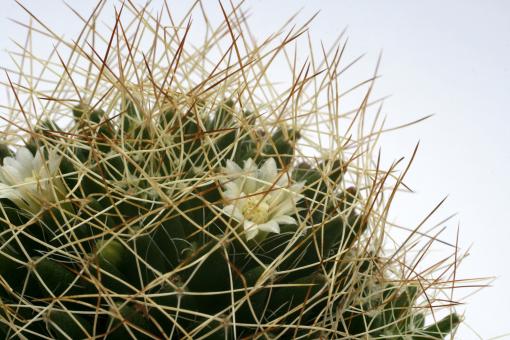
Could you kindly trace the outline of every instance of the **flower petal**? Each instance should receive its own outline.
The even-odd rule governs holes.
[[[26,204],[23,200],[23,198],[20,192],[10,186],[0,183],[0,198],[5,198],[10,200],[18,206],[18,207],[22,208],[26,208]]]
[[[243,181],[242,184],[243,192],[244,192],[249,195],[250,194],[257,192],[258,182],[256,177],[248,176],[246,176]]]
[[[247,240],[253,239],[258,233],[258,229],[256,224],[251,221],[247,220],[245,220],[243,226],[244,226],[245,234]]]
[[[278,224],[276,221],[272,220],[265,223],[257,225],[257,227],[258,229],[263,231],[276,233],[280,233],[280,229]]]
[[[244,161],[243,175],[236,179],[236,182],[240,189],[247,194],[250,194],[255,192],[257,188],[257,177],[258,169],[254,161],[250,158]]]
[[[287,215],[282,215],[272,218],[271,220],[276,222],[279,224],[297,224],[296,220],[294,218]]]
[[[272,214],[274,217],[292,214],[296,212],[296,206],[294,201],[289,199],[282,201],[279,205],[278,205],[272,209]]]
[[[241,173],[242,173],[242,169],[240,168],[238,164],[231,160],[227,160],[226,166],[224,169],[225,173],[228,175],[237,175]]]
[[[3,183],[0,183],[0,198],[5,198],[12,199],[10,198],[14,196],[12,195],[16,195],[16,190],[14,189],[10,186]]]
[[[240,197],[241,190],[235,182],[227,182],[223,184],[223,185],[225,189],[223,192],[223,196],[228,199],[234,199]]]
[[[60,158],[54,150],[49,153],[48,162],[48,168],[50,175],[51,176],[55,175],[55,174],[58,169],[60,163],[61,157]]]
[[[30,151],[25,147],[20,147],[16,152],[16,160],[22,167],[27,168],[29,167],[32,168],[32,163],[34,159],[34,157]]]
[[[253,159],[250,158],[244,161],[244,169],[243,169],[245,173],[255,172],[258,169],[257,166],[253,160]]]
[[[283,187],[287,187],[289,180],[288,176],[287,174],[283,174],[283,175],[279,177],[276,183],[276,187],[283,188]]]
[[[276,207],[284,201],[289,198],[289,196],[286,191],[286,190],[282,188],[280,189],[276,189],[271,191],[268,195],[267,200],[270,205],[274,207]]]
[[[300,200],[300,199],[304,197],[301,195],[300,194],[302,191],[305,184],[305,181],[301,181],[293,184],[289,187],[289,190],[295,193],[296,193],[296,202]]]
[[[272,158],[268,158],[261,167],[260,169],[261,179],[266,182],[267,182],[267,185],[272,185],[275,180],[277,176],[277,168],[275,160]]]
[[[223,208],[223,212],[230,216],[238,221],[240,221],[244,219],[244,217],[241,212],[236,206],[232,205],[228,205]]]
[[[5,157],[3,160],[4,167],[6,165],[8,165],[13,167],[17,167],[18,166],[18,162],[12,157]]]
[[[6,158],[5,160],[4,158],[4,165],[2,168],[2,177],[6,180],[5,183],[14,185],[19,183],[23,181],[24,178],[21,175],[16,163],[14,165],[8,164],[5,163]]]

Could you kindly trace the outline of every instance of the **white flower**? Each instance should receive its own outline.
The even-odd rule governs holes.
[[[296,224],[296,220],[291,216],[297,212],[296,203],[302,198],[301,191],[305,182],[290,184],[287,174],[278,172],[274,158],[269,158],[259,169],[252,159],[245,160],[243,169],[230,159],[224,169],[227,179],[222,181],[223,191],[223,198],[227,201],[227,205],[223,208],[224,212],[236,220],[242,223],[248,240],[253,239],[260,231],[278,233],[280,232],[279,224]]]
[[[0,167],[0,198],[6,198],[10,200],[19,207],[36,214],[44,201],[54,201],[54,194],[52,184],[57,192],[62,192],[63,186],[60,179],[51,181],[58,168],[59,159],[54,152],[49,152],[49,159],[45,161],[42,149],[38,150],[35,156],[25,147],[20,147],[17,151],[15,157],[5,157],[3,160],[3,166]]]

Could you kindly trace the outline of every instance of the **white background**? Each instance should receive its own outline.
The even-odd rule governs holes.
[[[382,144],[383,156],[390,161],[410,154],[419,139],[421,149],[406,181],[417,193],[402,195],[391,212],[393,221],[414,228],[441,199],[449,195],[445,205],[439,210],[436,222],[456,211],[458,216],[444,224],[448,229],[443,238],[455,243],[456,230],[460,226],[459,244],[464,252],[471,247],[469,256],[459,269],[458,278],[496,277],[491,286],[466,299],[467,304],[460,307],[459,311],[466,311],[466,325],[459,331],[459,339],[486,339],[510,333],[510,269],[508,252],[510,247],[510,155],[508,139],[510,134],[509,104],[510,84],[510,1],[359,1],[294,1],[257,0],[245,2],[252,15],[250,21],[253,32],[260,37],[278,28],[284,20],[300,9],[302,22],[318,10],[322,10],[312,25],[312,36],[329,44],[346,27],[349,38],[348,52],[351,57],[367,52],[358,72],[365,77],[370,76],[380,51],[383,55],[380,72],[383,76],[377,85],[377,95],[393,95],[384,105],[383,112],[393,124],[405,123],[433,113],[432,118],[416,126],[387,135]],[[60,0],[23,0],[24,4],[58,32],[70,39],[81,26]],[[27,20],[26,14],[11,0],[0,0],[1,7],[0,30],[0,47],[11,50],[14,46],[9,37],[21,41],[25,32],[7,18]],[[70,5],[86,15],[96,2],[69,0]],[[0,66],[12,65],[6,52],[0,52]],[[188,1],[174,1],[179,8],[190,6]],[[217,9],[211,12],[212,17],[220,16],[221,12]],[[153,1],[153,7],[159,10],[161,1]]]

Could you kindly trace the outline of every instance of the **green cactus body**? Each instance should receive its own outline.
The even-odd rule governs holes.
[[[166,185],[152,178],[124,184],[126,170],[135,175],[141,171],[154,173],[153,168],[143,170],[143,160],[125,160],[121,153],[114,155],[102,145],[91,143],[90,150],[104,158],[80,157],[80,149],[68,149],[61,152],[76,152],[64,158],[59,167],[65,186],[76,198],[73,202],[43,211],[39,220],[27,224],[17,239],[7,237],[13,226],[29,222],[27,216],[7,199],[3,207],[5,218],[0,274],[8,285],[2,295],[8,303],[22,294],[39,299],[32,302],[35,309],[54,298],[65,299],[58,309],[48,311],[43,322],[34,322],[30,332],[46,332],[53,338],[84,338],[94,335],[113,339],[140,338],[175,338],[188,337],[218,339],[255,336],[262,334],[286,338],[322,337],[329,333],[353,336],[393,334],[397,337],[412,331],[420,338],[442,338],[451,332],[459,322],[455,315],[426,327],[422,314],[413,313],[417,293],[416,286],[407,285],[400,294],[352,307],[339,314],[340,306],[348,296],[342,298],[354,272],[344,265],[346,251],[354,247],[367,230],[368,222],[358,211],[362,210],[356,188],[340,191],[335,201],[325,204],[329,186],[342,183],[343,167],[336,161],[334,171],[325,176],[322,165],[303,164],[292,172],[292,183],[304,183],[303,202],[295,203],[297,211],[281,210],[286,214],[295,214],[284,219],[278,232],[260,231],[254,239],[247,239],[242,222],[232,220],[222,212],[226,182],[211,179],[205,183],[197,182],[195,168],[184,168],[183,181],[192,180],[200,185],[160,188],[162,193],[146,194],[156,186]],[[131,134],[142,141],[129,144],[129,150],[151,150],[150,140],[156,138],[144,131],[158,131],[177,119],[177,111],[167,112],[159,123],[142,131],[135,123],[142,118],[132,104],[127,104],[120,130],[108,130],[113,141],[121,134]],[[253,165],[270,173],[270,155],[281,155],[274,171],[284,171],[291,166],[297,132],[284,134],[280,128],[271,138],[273,142],[266,144],[263,158]],[[228,148],[235,136],[230,129],[236,121],[228,118],[235,111],[235,104],[231,101],[224,104],[229,110],[217,109],[206,127],[223,131],[216,139],[216,149]],[[190,115],[184,115],[182,127],[185,131],[175,148],[199,155],[196,136],[200,128]],[[238,211],[263,224],[266,212],[259,201],[246,199]],[[249,161],[242,146],[229,154],[240,166]],[[316,330],[314,325],[333,316],[342,320]],[[88,118],[93,124],[104,120],[104,111],[96,110]],[[77,159],[94,170],[83,176],[75,163]],[[21,255],[23,248],[32,257],[33,267],[28,266]],[[313,222],[313,226],[305,229],[295,224],[296,219]],[[366,315],[366,306],[382,310],[371,317]],[[368,272],[373,265],[366,259],[359,272]],[[175,168],[170,157],[162,156],[168,168]],[[204,162],[203,155],[190,159],[191,163]],[[75,114],[80,129],[85,115]],[[54,256],[37,258],[39,253],[55,252]],[[11,332],[4,322],[1,332]],[[132,185],[138,185],[138,191],[129,191]],[[283,200],[284,192],[272,199]],[[218,174],[217,169],[209,169],[209,173]],[[34,317],[35,313],[26,313],[27,318]],[[314,205],[311,213],[306,207]]]

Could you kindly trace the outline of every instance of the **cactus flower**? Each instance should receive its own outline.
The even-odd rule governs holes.
[[[242,168],[234,162],[229,160],[224,170],[227,178],[222,184],[223,188],[223,197],[227,203],[222,211],[242,224],[248,240],[253,239],[260,231],[265,232],[280,233],[280,224],[297,224],[293,216],[297,211],[296,204],[303,197],[300,193],[305,183],[301,182],[291,184],[286,173],[279,173],[274,159],[269,157],[259,169],[251,158],[244,162],[244,167]]]
[[[5,157],[3,160],[3,166],[0,167],[0,198],[7,198],[24,210],[34,213],[38,212],[43,201],[54,201],[54,195],[52,189],[51,180],[58,168],[59,160],[55,153],[50,152],[48,161],[44,159],[42,149],[38,150],[34,156],[26,147],[20,147],[16,152],[15,157]],[[61,181],[54,181],[58,188],[62,189]]]

